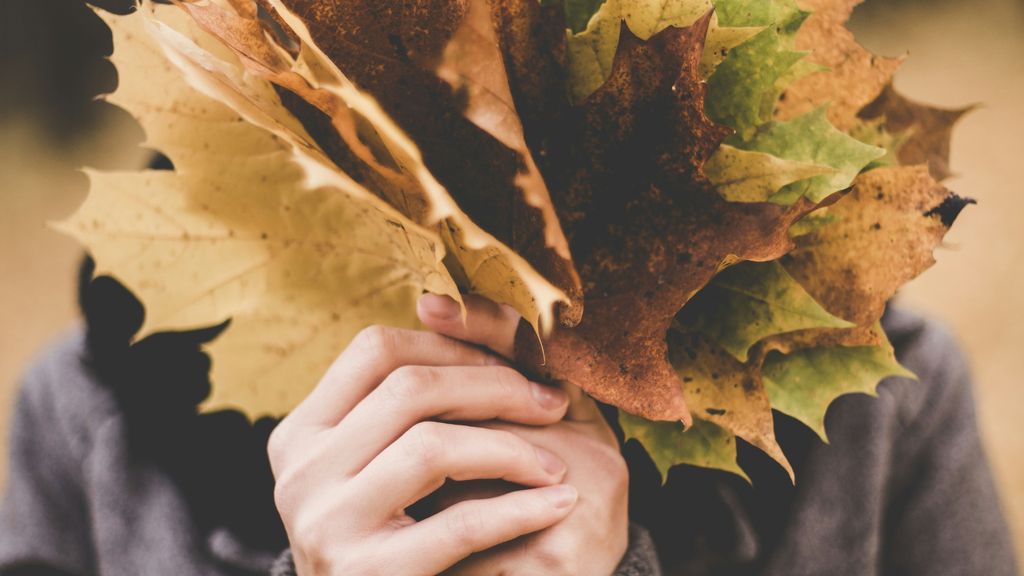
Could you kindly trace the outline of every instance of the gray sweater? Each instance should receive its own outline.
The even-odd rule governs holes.
[[[755,480],[753,487],[724,474],[683,467],[675,468],[666,487],[650,482],[650,463],[635,444],[625,447],[634,477],[631,498],[634,516],[630,548],[616,576],[650,576],[666,574],[860,575],[998,576],[1017,574],[1010,540],[977,431],[966,364],[947,333],[910,315],[889,314],[885,324],[904,364],[920,375],[920,382],[892,378],[880,386],[878,399],[860,395],[842,397],[830,410],[827,422],[831,443],[827,446],[781,416],[777,421],[783,444],[798,470],[795,489],[746,446],[740,459]],[[87,367],[83,334],[77,331],[47,351],[25,376],[14,415],[7,491],[0,508],[0,574],[54,574],[122,576],[288,574],[292,570],[287,553],[248,545],[227,527],[200,527],[178,484],[159,466],[132,452],[120,403]],[[660,561],[647,531],[639,524],[647,524],[657,543]]]

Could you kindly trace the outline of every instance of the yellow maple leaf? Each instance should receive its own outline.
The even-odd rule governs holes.
[[[147,134],[147,144],[167,153],[176,170],[120,173],[90,172],[91,194],[77,213],[57,227],[83,241],[97,260],[99,273],[111,273],[136,292],[147,305],[147,320],[141,334],[213,324],[232,318],[232,327],[211,346],[215,387],[206,407],[238,407],[253,415],[285,413],[306,395],[336,355],[359,329],[371,323],[415,326],[415,301],[424,290],[459,297],[458,289],[442,262],[446,251],[436,231],[417,224],[338,170],[310,182],[311,167],[324,167],[313,148],[304,148],[244,119],[236,111],[190,87],[147,32],[146,15],[142,13],[108,20],[115,38],[114,62],[122,72],[120,86],[111,99],[138,116]],[[199,32],[180,19],[180,29],[199,39]],[[297,142],[305,133],[297,124],[289,126]],[[275,93],[267,86],[258,94],[272,102]],[[288,116],[277,117],[283,127]]]

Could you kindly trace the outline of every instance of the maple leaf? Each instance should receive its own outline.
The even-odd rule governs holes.
[[[829,328],[852,327],[853,324],[835,317],[822,308],[777,262],[745,263],[734,266],[720,273],[684,307],[677,319],[683,331],[698,332],[731,354],[740,362],[747,362],[750,348],[768,336],[810,328]]]
[[[900,165],[899,152],[906,142],[908,137],[907,132],[891,132],[885,125],[882,119],[860,120],[850,128],[849,134],[861,142],[884,149],[887,154],[874,160],[865,167],[864,172],[879,167]]]
[[[759,126],[772,118],[776,102],[783,89],[780,82],[807,53],[787,49],[775,28],[769,28],[730,51],[729,55],[708,79],[708,91],[707,112],[712,119],[735,129],[741,138],[746,139],[751,137]]]
[[[730,143],[743,149],[767,153],[788,160],[818,164],[833,167],[835,172],[811,177],[788,185],[769,198],[773,203],[790,204],[803,196],[817,203],[830,195],[849,186],[860,171],[872,161],[885,155],[886,150],[865,144],[836,129],[826,118],[826,108],[822,107],[789,121],[771,123],[746,142],[734,138]]]
[[[683,383],[684,397],[689,407],[702,418],[717,425],[760,449],[783,467],[792,479],[795,473],[775,438],[771,403],[760,374],[760,364],[756,362],[742,363],[725,350],[715,345],[698,333],[672,333],[670,347],[671,361]]]
[[[516,178],[516,185],[522,190],[526,203],[540,212],[544,221],[542,239],[559,257],[547,260],[542,268],[547,277],[567,279],[563,283],[574,305],[562,310],[560,321],[572,325],[578,323],[582,311],[579,302],[583,300],[578,277],[572,264],[568,243],[563,233],[545,182],[527,144],[524,131],[511,91],[497,34],[491,19],[491,9],[488,0],[469,0],[466,13],[446,46],[437,69],[438,75],[465,93],[464,116],[520,156],[523,166]],[[511,243],[526,253],[540,253],[543,249],[531,247],[528,243],[532,238],[520,239]]]
[[[854,7],[864,0],[803,0],[801,5],[812,13],[796,33],[794,49],[811,51],[806,61],[821,66],[820,70],[802,77],[787,88],[783,97],[776,107],[776,119],[789,120],[810,112],[828,103],[828,118],[839,130],[846,131],[853,125],[858,112],[875,99],[889,82],[903,60],[874,55],[858,43],[851,32],[844,26]]]
[[[905,134],[897,153],[900,163],[908,165],[919,164],[927,164],[934,178],[941,181],[952,175],[949,166],[950,142],[954,126],[967,113],[973,110],[973,106],[956,109],[943,109],[913,101],[900,94],[890,82],[875,100],[859,111],[858,116],[864,119],[873,119],[879,122],[888,132]]]
[[[313,46],[302,22],[283,8],[280,16],[301,45],[297,61],[289,63],[281,51],[270,47],[252,0],[234,0],[235,12],[213,4],[182,4],[203,28],[218,38],[239,57],[248,70],[300,97],[323,112],[323,116],[298,115],[318,138],[314,144],[324,144],[330,159],[415,221],[430,227],[444,219],[441,234],[454,260],[450,265],[461,285],[496,301],[511,304],[538,330],[553,323],[553,303],[566,301],[566,292],[552,285],[517,254],[476,225],[434,177],[426,165],[418,148],[372,99],[360,92],[322,52]],[[552,255],[545,270],[573,295],[578,295],[578,281],[570,263],[562,256],[567,250],[557,221],[551,226],[542,225],[561,247],[550,253],[543,248],[545,235],[535,253]],[[283,99],[289,110],[298,108],[294,99]],[[243,89],[244,78],[231,84],[234,89]],[[363,142],[379,142],[372,149]],[[209,57],[201,55],[193,60],[206,61]],[[223,89],[212,94],[223,97]],[[333,142],[324,135],[333,135]]]
[[[873,395],[880,381],[891,376],[916,378],[896,361],[891,345],[887,341],[876,345],[864,346],[821,346],[801,349],[785,354],[774,353],[767,356],[762,367],[763,380],[773,407],[801,421],[817,433],[822,440],[827,442],[825,416],[830,403],[843,394],[862,393]]]
[[[573,102],[581,103],[603,84],[611,75],[620,37],[621,24],[625,23],[632,34],[644,41],[669,27],[686,28],[713,9],[711,0],[606,0],[590,18],[585,29],[578,32],[570,30],[568,46],[568,86]],[[732,48],[743,43],[762,30],[761,26],[720,27],[716,14],[711,14],[698,72],[703,78],[709,76]]]
[[[736,437],[725,429],[699,417],[694,417],[691,426],[684,431],[682,423],[652,421],[629,414],[625,412],[619,412],[619,421],[626,439],[635,439],[640,442],[652,459],[659,471],[664,482],[671,467],[682,464],[723,470],[734,473],[748,480],[747,476],[736,462]]]
[[[415,325],[413,302],[422,290],[460,296],[456,287],[512,304],[527,320],[517,335],[517,359],[536,377],[573,384],[618,407],[624,432],[645,445],[663,476],[676,463],[716,467],[739,474],[735,446],[742,438],[793,472],[774,436],[772,409],[788,412],[824,436],[824,416],[831,399],[849,392],[870,392],[882,377],[903,374],[877,321],[894,290],[932,263],[932,252],[966,201],[938,186],[924,166],[894,166],[898,162],[928,162],[939,177],[947,173],[949,132],[962,111],[943,111],[908,101],[888,86],[898,61],[872,57],[843,27],[854,0],[810,0],[801,8],[791,0],[717,0],[644,0],[424,0],[379,4],[364,0],[174,0],[180,10],[150,7],[114,27],[121,87],[111,98],[140,118],[151,146],[171,157],[175,171],[93,175],[91,197],[63,227],[88,244],[105,267],[139,292],[149,309],[147,330],[234,322],[210,349],[215,361],[213,404],[235,404],[252,414],[284,412],[302,397],[354,331],[369,323]]]
[[[722,145],[704,166],[705,175],[715,185],[716,189],[726,200],[736,202],[766,202],[783,187],[794,182],[821,175],[834,174],[837,170],[830,166],[784,159],[763,152],[744,150],[728,145]]]
[[[336,353],[360,327],[382,319],[399,326],[415,326],[415,299],[425,290],[459,297],[457,288],[442,263],[444,251],[438,235],[414,223],[353,181],[338,177],[332,186],[307,186],[304,168],[296,161],[305,151],[248,122],[229,108],[189,87],[147,34],[144,13],[107,19],[116,40],[113,60],[120,70],[145,70],[145,74],[124,74],[111,100],[137,113],[147,134],[147,144],[167,153],[176,170],[127,173],[90,173],[91,193],[77,214],[57,226],[86,244],[96,259],[99,273],[109,272],[139,293],[146,305],[146,323],[141,334],[215,324],[230,318],[233,326],[211,345],[216,385],[206,407],[239,407],[252,414],[279,414],[298,403],[314,385]],[[199,33],[185,21],[177,21],[178,29]]]
[[[506,130],[486,123],[487,130],[465,115],[465,95],[434,72],[454,34],[459,34],[469,7],[463,3],[434,0],[394,4],[359,1],[355,2],[295,0],[269,0],[296,33],[319,50],[338,71],[375,97],[383,109],[413,141],[422,144],[423,163],[449,193],[467,217],[458,227],[477,226],[523,257],[538,272],[571,297],[579,296],[578,278],[568,257],[557,220],[547,208],[542,182],[525,147],[514,149],[505,144],[521,145],[521,132],[512,138]],[[462,29],[463,39],[457,45],[475,35],[472,22]],[[495,64],[500,66],[500,55],[490,52]],[[524,180],[530,184],[528,191],[519,189]],[[449,75],[459,73],[449,65]],[[465,287],[478,290],[477,283]]]
[[[859,325],[870,325],[881,317],[885,304],[903,284],[920,274],[934,263],[933,250],[939,243],[964,203],[931,178],[925,166],[879,168],[865,173],[858,178],[851,192],[829,208],[829,213],[837,220],[813,232],[796,238],[796,248],[781,260],[787,271],[830,313]]]
[[[669,27],[643,42],[623,24],[612,76],[580,106],[579,145],[569,186],[554,198],[583,281],[585,300],[583,321],[574,329],[558,329],[546,340],[543,357],[532,338],[519,338],[520,358],[545,378],[574,383],[595,397],[637,415],[664,420],[687,420],[680,379],[668,362],[665,335],[680,307],[725,265],[742,259],[773,260],[791,248],[787,228],[815,206],[804,200],[789,208],[766,203],[727,203],[716,194],[699,170],[728,132],[707,119],[703,112],[704,85],[698,73],[710,12],[688,28]]]

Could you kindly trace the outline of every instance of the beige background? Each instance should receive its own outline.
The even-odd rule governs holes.
[[[955,191],[978,199],[981,205],[967,209],[937,254],[940,263],[903,291],[902,303],[946,322],[958,333],[974,364],[981,426],[1020,549],[1024,549],[1024,389],[1021,382],[1024,366],[1024,264],[1024,194],[1019,185],[1024,159],[1020,142],[1024,129],[1024,14],[1024,4],[1010,0],[955,2],[890,3],[875,0],[857,11],[852,25],[862,42],[881,54],[896,55],[909,52],[910,57],[898,76],[897,86],[911,97],[952,107],[981,102],[985,106],[964,119],[954,139],[952,166],[963,175],[947,183]],[[35,141],[31,124],[0,125],[0,383],[0,446],[6,446],[6,423],[17,375],[43,344],[75,322],[74,279],[80,252],[73,242],[45,228],[43,222],[68,214],[84,196],[85,179],[72,170],[75,153],[57,153],[49,144]],[[112,131],[97,130],[81,145],[130,155]],[[5,471],[5,458],[0,457],[0,475]]]

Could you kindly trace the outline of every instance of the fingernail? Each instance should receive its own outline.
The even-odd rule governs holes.
[[[539,447],[536,448],[537,457],[543,469],[548,473],[554,476],[558,476],[565,472],[566,466],[564,462],[559,457],[547,450]]]
[[[419,306],[421,311],[425,314],[438,320],[448,321],[453,320],[459,316],[461,311],[458,304],[455,300],[448,296],[426,293],[421,296],[419,300]]]
[[[561,407],[567,400],[565,394],[553,387],[534,382],[531,385],[532,394],[536,401],[545,409],[556,409]]]
[[[553,486],[540,489],[544,496],[555,509],[564,509],[574,505],[578,497],[577,491],[573,486],[566,484]]]

